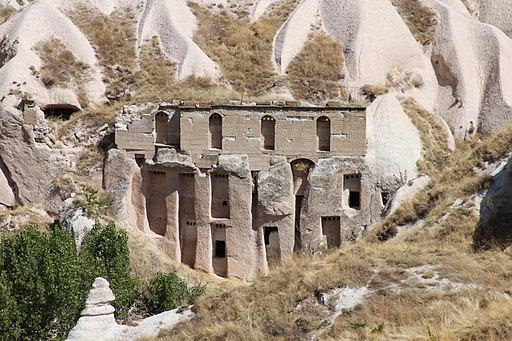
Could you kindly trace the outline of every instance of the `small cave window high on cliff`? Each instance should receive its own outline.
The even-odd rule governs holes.
[[[261,129],[262,145],[262,149],[267,150],[275,150],[275,129],[276,121],[272,116],[266,115],[261,120]]]
[[[353,209],[360,210],[361,204],[361,174],[345,174],[344,177],[343,187],[344,201],[344,205],[345,205]]]
[[[168,120],[169,122],[168,115],[164,112],[158,112],[155,116],[155,127],[156,137],[155,142],[161,144],[168,144]]]
[[[69,120],[72,114],[79,111],[80,109],[75,106],[71,105],[66,105],[56,104],[54,105],[46,105],[43,109],[44,115],[45,113],[45,118],[53,118],[61,120]]]
[[[322,116],[317,119],[316,129],[317,139],[317,149],[320,151],[330,151],[331,145],[330,147],[331,127],[331,122],[329,118],[325,116]]]
[[[223,218],[227,219],[230,218],[230,211],[229,188],[229,178],[228,174],[224,173],[213,173],[210,175],[211,185],[211,214],[212,218]]]
[[[326,239],[328,249],[329,248],[333,248],[342,246],[341,245],[340,222],[340,217],[322,217],[321,219],[322,229],[322,233]]]
[[[222,138],[223,140],[222,131],[222,119],[221,115],[215,113],[210,116],[209,121],[209,149],[213,149],[222,150]]]

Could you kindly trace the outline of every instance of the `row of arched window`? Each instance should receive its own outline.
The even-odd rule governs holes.
[[[276,122],[272,116],[267,115],[261,118],[261,148],[265,150],[275,150],[275,144]],[[329,118],[325,116],[321,116],[316,121],[317,150],[322,151],[330,151],[330,134],[331,123]],[[222,150],[222,142],[223,138],[222,129],[222,116],[217,113],[213,113],[209,119],[209,149],[215,149]]]

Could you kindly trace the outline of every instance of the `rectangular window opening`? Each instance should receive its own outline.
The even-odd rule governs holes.
[[[221,240],[216,240],[215,243],[215,250],[214,252],[215,258],[225,258],[226,256],[226,246],[225,241]]]

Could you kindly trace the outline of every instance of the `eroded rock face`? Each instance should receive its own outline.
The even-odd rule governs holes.
[[[115,308],[110,303],[114,301],[115,297],[106,279],[99,277],[94,280],[93,286],[86,301],[85,306],[81,313],[81,316],[74,328],[69,333],[67,340],[72,341],[109,339],[115,331],[119,329],[119,325],[116,323],[114,315]]]
[[[509,245],[512,241],[512,158],[506,166],[497,174],[493,178],[493,183],[480,205],[480,222],[474,237],[476,247],[488,247],[496,245],[501,246]]]
[[[49,148],[36,145],[33,132],[32,127],[24,124],[22,117],[6,111],[0,111],[0,167],[13,195],[15,204],[43,203],[46,209],[56,213],[61,200],[52,190],[53,172],[50,161],[52,156]],[[11,195],[10,203],[14,202]]]
[[[87,216],[84,211],[83,207],[75,207],[75,198],[69,198],[62,202],[59,208],[59,217],[60,225],[66,229],[71,231],[74,237],[77,248],[79,248],[85,235],[88,231],[92,230],[95,225],[95,221]]]
[[[116,299],[109,285],[108,281],[98,276],[95,280],[86,302],[80,318],[75,326],[70,332],[67,338],[68,341],[89,341],[93,340],[112,341],[133,341],[145,338],[151,338],[156,337],[161,330],[170,329],[183,320],[192,317],[193,313],[188,309],[179,313],[177,309],[152,316],[141,321],[135,322],[136,326],[127,326],[117,324],[114,317],[115,308],[110,304]]]

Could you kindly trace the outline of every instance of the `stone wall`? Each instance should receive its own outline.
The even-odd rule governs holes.
[[[377,220],[383,207],[375,180],[365,166],[365,113],[361,107],[253,106],[196,106],[195,105],[162,106],[154,114],[132,118],[131,123],[119,126],[116,138],[119,148],[126,152],[111,151],[109,171],[122,163],[118,158],[134,159],[136,154],[145,156],[129,163],[133,172],[124,176],[131,184],[124,186],[116,185],[113,190],[128,209],[121,210],[126,222],[150,234],[170,257],[194,268],[221,276],[251,280],[259,273],[267,273],[269,265],[279,262],[297,251],[313,252],[324,247],[337,247],[357,237],[373,222]],[[120,187],[128,189],[125,195],[118,194]],[[151,153],[149,147],[149,137],[154,138]],[[147,140],[137,146],[143,135]]]

